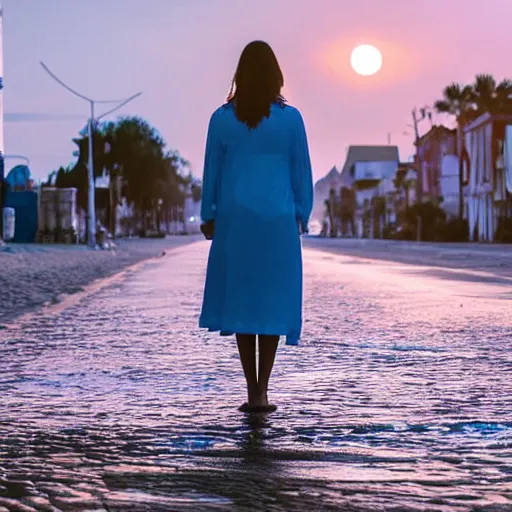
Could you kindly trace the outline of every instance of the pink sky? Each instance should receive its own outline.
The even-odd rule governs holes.
[[[5,112],[5,153],[28,155],[35,177],[45,177],[53,169],[73,161],[71,139],[85,123],[87,104],[71,96],[44,73],[38,63],[41,59],[60,77],[85,94],[100,99],[125,97],[141,90],[145,94],[120,113],[140,115],[158,128],[168,144],[192,162],[194,174],[201,176],[206,126],[211,112],[224,101],[239,54],[246,43],[254,39],[264,39],[274,47],[285,74],[285,92],[291,102],[302,110],[307,125],[315,178],[321,177],[334,165],[342,166],[348,144],[386,144],[390,132],[392,144],[398,144],[403,161],[412,153],[411,109],[431,103],[440,96],[443,87],[452,81],[471,81],[476,73],[493,73],[497,78],[512,77],[512,68],[505,52],[512,47],[512,1],[492,0],[471,0],[451,2],[444,0],[317,0],[88,0],[84,3],[66,0],[4,0]],[[358,77],[348,67],[352,47],[360,42],[374,44],[382,50],[384,62],[380,73],[372,77]],[[84,119],[14,122],[19,113],[40,113],[56,115],[84,115]],[[7,169],[18,162],[9,160]],[[428,129],[425,121],[420,129]]]

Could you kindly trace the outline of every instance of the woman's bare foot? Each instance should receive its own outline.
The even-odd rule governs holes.
[[[248,402],[247,402],[250,407],[252,407],[260,405],[259,403],[259,399],[260,395],[258,388],[253,388],[255,389],[248,389]]]
[[[266,389],[264,390],[258,389],[254,395],[253,398],[253,403],[250,405],[253,405],[257,407],[266,407],[269,405],[268,398],[268,394]]]
[[[240,406],[239,410],[243,412],[271,412],[276,411],[277,407],[268,403],[268,395],[266,390],[262,391],[259,389],[253,389],[248,391],[248,401]]]

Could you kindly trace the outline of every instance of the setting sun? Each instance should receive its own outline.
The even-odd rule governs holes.
[[[365,76],[373,75],[379,71],[382,65],[382,54],[377,48],[371,45],[364,44],[356,46],[352,52],[350,61],[352,67],[356,73]]]

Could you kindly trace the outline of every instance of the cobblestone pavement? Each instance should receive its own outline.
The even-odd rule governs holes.
[[[138,270],[38,315],[24,318],[19,325],[0,331],[0,511],[36,511],[320,511],[512,511],[512,290],[507,276],[485,280],[483,272],[409,265],[399,262],[370,260],[311,249],[305,250],[305,323],[300,347],[280,346],[269,398],[280,406],[277,412],[266,417],[248,417],[236,411],[244,396],[243,379],[233,339],[197,330],[208,243],[203,241],[174,250]]]

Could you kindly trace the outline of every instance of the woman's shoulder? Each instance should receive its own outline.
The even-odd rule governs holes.
[[[228,114],[231,109],[229,103],[225,103],[214,110],[210,117],[209,123],[210,129],[220,129],[224,123],[222,118],[226,119],[226,114]]]
[[[233,110],[233,108],[231,102],[226,102],[214,110],[214,111],[211,116],[212,120],[214,118],[218,118],[227,113]]]
[[[284,100],[280,100],[273,103],[273,112],[283,117],[290,122],[302,122],[302,115],[299,109]],[[235,113],[234,110],[234,106],[232,101],[227,101],[227,102],[218,107],[212,114],[210,120],[210,124],[222,122],[222,119],[233,118]]]
[[[283,103],[280,110],[281,110],[284,116],[291,122],[302,122],[302,115],[299,109],[296,107],[288,103]]]

